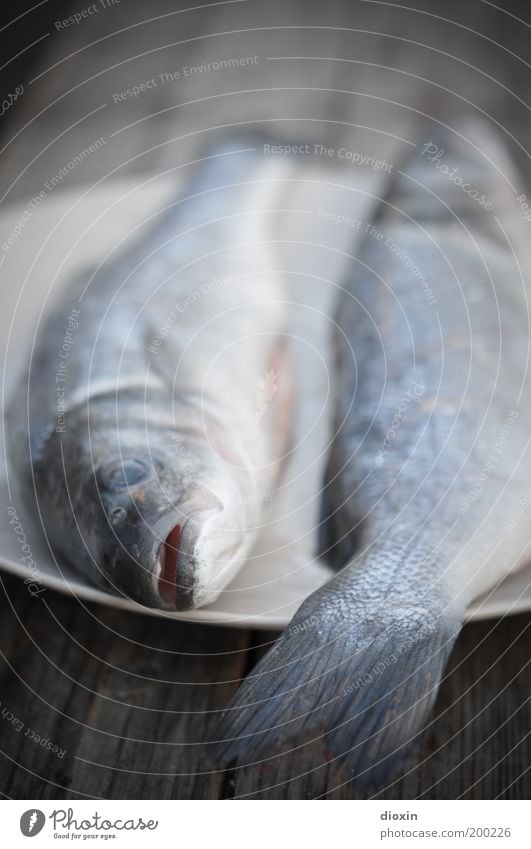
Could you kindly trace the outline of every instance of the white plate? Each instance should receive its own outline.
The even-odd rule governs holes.
[[[310,368],[299,361],[297,378],[298,394],[305,401],[297,410],[296,429],[301,448],[293,454],[285,471],[285,483],[273,501],[270,525],[237,578],[210,607],[185,613],[168,613],[152,610],[94,588],[66,565],[55,565],[44,539],[26,515],[13,490],[10,503],[3,452],[0,467],[0,488],[3,507],[0,513],[0,567],[42,588],[48,587],[83,599],[145,614],[206,623],[265,629],[284,628],[304,598],[330,576],[327,566],[315,559],[313,552],[319,505],[319,490],[329,429],[327,405],[322,403],[327,394],[328,370],[328,326],[322,315],[327,313],[333,286],[304,279],[304,305],[296,314],[296,334],[314,361]],[[3,398],[8,398],[32,340],[35,323],[49,292],[51,298],[76,270],[96,263],[114,243],[175,190],[175,183],[156,179],[143,185],[138,177],[93,190],[52,191],[36,209],[28,203],[7,207],[0,214],[0,245],[5,244],[24,212],[30,212],[9,253],[1,252],[2,308],[0,319],[0,340],[5,379]],[[531,610],[531,569],[526,569],[512,575],[486,597],[477,601],[469,610],[469,618],[480,619]],[[329,228],[329,250],[321,251],[323,268],[318,269],[315,256],[305,257],[314,274],[336,280],[344,257],[340,252],[351,249],[352,232],[336,226]],[[290,207],[310,210],[305,219],[305,241],[311,241],[310,226],[318,224],[315,208],[328,206],[321,182],[317,205],[306,194]],[[10,504],[16,511],[37,567],[31,572],[21,561],[21,529],[17,537],[5,507]],[[362,219],[367,214],[370,201],[358,183],[355,198],[350,191],[345,214]],[[342,198],[335,196],[331,208],[341,211]],[[318,239],[324,239],[321,226]]]

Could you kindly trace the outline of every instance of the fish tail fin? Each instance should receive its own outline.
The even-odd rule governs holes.
[[[321,748],[323,764],[335,757],[344,765],[350,778],[361,787],[381,787],[402,766],[426,727],[447,660],[462,623],[461,616],[450,610],[436,609],[423,603],[409,604],[400,599],[387,599],[379,610],[349,608],[338,602],[336,582],[332,581],[304,603],[287,629],[244,682],[219,719],[208,745],[207,756],[222,768],[245,766],[290,752],[308,742]]]

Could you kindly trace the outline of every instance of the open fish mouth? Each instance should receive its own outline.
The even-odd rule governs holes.
[[[197,607],[209,569],[209,548],[212,548],[213,538],[212,519],[222,511],[220,507],[200,509],[175,521],[168,532],[159,536],[164,540],[159,547],[154,573],[156,595],[159,606],[167,609],[184,611]]]
[[[168,535],[165,542],[160,547],[158,560],[160,569],[158,580],[158,590],[160,598],[165,605],[172,606],[176,604],[177,590],[177,567],[180,550],[181,525],[177,524]]]
[[[174,525],[159,547],[155,573],[156,594],[161,608],[182,611],[196,608],[214,600],[221,590],[221,580],[239,562],[246,549],[243,538],[239,533],[230,531],[230,535],[234,536],[229,545],[223,546],[221,542],[227,533],[223,529],[214,527],[212,521],[220,512],[215,510],[204,510]]]

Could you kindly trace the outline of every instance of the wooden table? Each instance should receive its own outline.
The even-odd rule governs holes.
[[[275,635],[241,630],[177,623],[82,603],[47,590],[38,598],[32,598],[19,580],[3,576],[0,597],[0,690],[2,706],[0,792],[11,798],[259,798],[268,799],[357,798],[338,763],[323,762],[311,746],[302,747],[296,754],[230,773],[210,772],[203,756],[203,744],[219,712]],[[391,783],[380,796],[386,799],[441,798],[528,798],[531,791],[529,725],[531,631],[529,616],[467,625],[457,643],[426,740],[408,766],[405,776]],[[60,748],[56,754],[42,747],[35,735]]]

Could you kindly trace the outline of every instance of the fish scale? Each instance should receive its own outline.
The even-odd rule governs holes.
[[[380,787],[401,767],[426,726],[448,656],[461,627],[467,604],[524,562],[529,554],[529,533],[523,521],[509,535],[503,528],[528,486],[530,473],[529,428],[531,405],[528,369],[529,331],[527,283],[520,276],[518,260],[525,261],[526,236],[511,187],[514,177],[508,157],[488,126],[471,122],[455,130],[429,129],[430,136],[444,150],[445,162],[495,202],[496,218],[423,156],[421,143],[397,173],[368,230],[340,294],[336,314],[335,421],[323,492],[321,547],[338,573],[304,602],[289,627],[247,678],[213,730],[209,752],[218,765],[244,765],[288,751],[311,740],[323,744],[323,764],[331,754],[343,761],[352,779],[361,785]],[[408,259],[423,273],[436,302],[429,302]],[[509,232],[520,253],[516,257],[498,222]]]
[[[89,579],[145,605],[170,609],[190,609],[214,600],[244,562],[265,518],[266,496],[274,488],[288,436],[291,379],[288,358],[283,356],[287,298],[270,249],[269,213],[285,177],[285,164],[264,159],[262,138],[227,138],[196,163],[192,183],[144,227],[128,236],[97,269],[72,282],[63,299],[52,305],[37,335],[25,391],[18,394],[9,419],[12,461],[26,505],[41,523],[55,557],[68,560]],[[57,418],[56,377],[67,318],[73,308],[80,314],[65,361],[63,419]],[[274,385],[257,422],[257,394],[268,373]],[[28,420],[28,434],[19,426]]]

